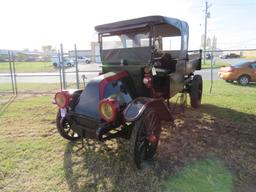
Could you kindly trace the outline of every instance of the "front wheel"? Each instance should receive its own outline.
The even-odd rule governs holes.
[[[130,139],[130,154],[137,168],[142,169],[147,161],[152,159],[154,156],[156,152],[159,141],[160,134],[161,130],[161,122],[159,117],[156,111],[152,109],[147,109],[143,114],[134,124],[134,125]]]
[[[201,103],[202,96],[203,84],[202,77],[199,75],[195,75],[193,78],[190,88],[189,94],[190,96],[190,101],[191,105],[193,108],[197,108],[200,107]]]
[[[65,116],[62,120],[60,111],[59,109],[57,114],[56,121],[56,126],[59,133],[62,137],[66,139],[71,141],[75,141],[81,138],[80,137],[71,127],[70,124],[66,119]]]

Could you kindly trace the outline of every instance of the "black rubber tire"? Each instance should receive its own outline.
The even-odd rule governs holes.
[[[250,81],[250,77],[247,75],[243,75],[238,78],[238,83],[243,86],[244,86],[248,85]]]
[[[199,108],[201,104],[202,95],[203,87],[203,83],[201,75],[195,75],[192,80],[189,93],[190,97],[190,102],[192,107],[195,108]]]
[[[158,146],[161,129],[161,122],[156,111],[152,109],[147,109],[143,114],[134,124],[130,139],[130,156],[131,158],[134,162],[135,166],[139,169],[143,169],[145,164],[146,163],[152,159],[156,153],[157,147]],[[154,133],[157,139],[157,142],[153,145],[147,140],[147,136],[151,129],[151,127],[149,131],[145,126],[145,122],[149,122],[149,119],[154,119],[156,121],[151,124],[154,129]],[[143,139],[144,143],[145,144],[140,143]]]
[[[88,60],[86,60],[85,63],[88,64],[91,62]]]
[[[81,138],[75,131],[71,129],[69,123],[65,120],[67,119],[63,119],[61,123],[61,114],[59,109],[56,117],[56,127],[60,135],[64,138],[71,141],[75,141],[80,139]]]

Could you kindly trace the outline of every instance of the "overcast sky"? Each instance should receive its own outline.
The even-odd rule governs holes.
[[[52,45],[58,49],[59,43],[63,43],[65,49],[72,49],[75,42],[77,45],[78,49],[85,49],[90,48],[90,41],[97,41],[97,35],[94,30],[95,25],[127,19],[151,15],[162,15],[181,19],[188,22],[190,29],[190,40],[189,49],[198,49],[200,46],[201,36],[204,31],[204,18],[205,0],[130,0],[126,1],[120,0],[0,0],[1,6],[0,16],[1,20],[0,41],[0,49],[21,49],[28,48],[31,50],[36,49],[40,49],[42,45]],[[209,20],[208,31],[209,38],[216,34],[218,42],[217,44],[219,48],[224,49],[251,48],[256,48],[256,21],[256,0],[209,0],[211,16]]]

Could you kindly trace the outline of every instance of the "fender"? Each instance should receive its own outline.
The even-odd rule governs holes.
[[[140,118],[140,117],[144,112],[147,108],[152,108],[156,110],[159,115],[160,119],[165,121],[169,121],[173,122],[174,119],[173,118],[168,108],[162,99],[156,99],[144,97],[138,97],[127,105],[123,112],[123,116],[126,121],[129,122],[133,122]]]

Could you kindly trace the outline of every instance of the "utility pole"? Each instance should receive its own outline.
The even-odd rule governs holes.
[[[212,6],[207,4],[209,3],[206,1],[205,4],[206,2],[205,7],[205,25],[204,40],[204,64],[205,66],[206,52],[206,47],[207,33],[207,20],[210,16],[210,13],[208,9]]]

